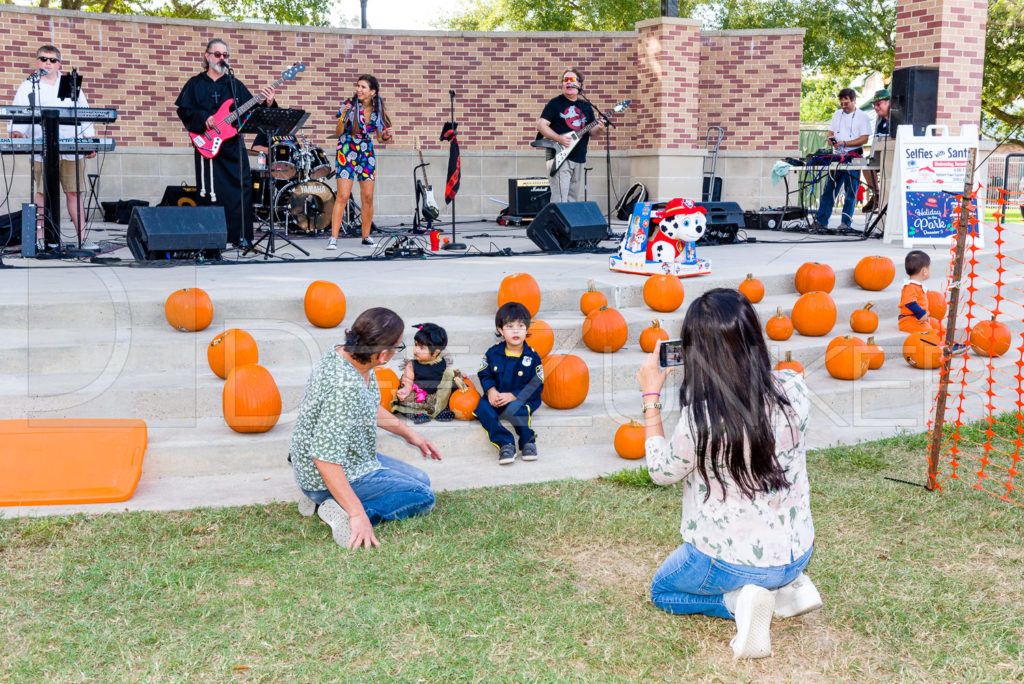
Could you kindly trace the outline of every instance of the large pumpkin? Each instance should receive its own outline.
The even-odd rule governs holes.
[[[871,310],[873,306],[873,302],[868,301],[862,309],[855,310],[851,315],[850,320],[850,327],[854,332],[862,334],[870,334],[876,331],[878,326],[879,321],[878,314]]]
[[[649,277],[646,281],[643,288],[643,299],[648,306],[656,311],[663,312],[675,312],[682,304],[685,297],[684,287],[678,277],[662,274],[657,274]]]
[[[877,256],[866,256],[859,261],[854,271],[854,280],[862,289],[873,291],[883,290],[891,284],[895,277],[895,265],[889,257]]]
[[[540,309],[541,297],[539,287],[536,281],[531,275],[524,273],[511,274],[503,279],[500,285],[497,297],[497,303],[499,308],[508,302],[513,301],[523,304],[528,310],[531,316],[535,316]]]
[[[834,302],[828,294],[818,291],[814,291],[802,295],[793,306],[792,319],[794,327],[801,335],[810,336],[822,336],[828,334],[834,326],[837,318],[837,310]]]
[[[595,284],[593,280],[588,280],[588,290],[580,297],[580,309],[583,314],[586,315],[599,308],[608,304],[606,296],[601,292],[596,290]]]
[[[792,370],[804,375],[804,367],[797,361],[792,358],[792,351],[787,351],[784,360],[777,363],[774,368],[776,370]]]
[[[995,357],[1000,356],[1010,349],[1011,343],[1011,334],[1009,328],[1004,324],[995,320],[995,316],[989,321],[982,321],[973,328],[969,340],[971,346],[974,352],[982,356]]]
[[[855,380],[861,378],[869,368],[869,356],[863,340],[857,337],[849,336],[842,336],[833,339],[827,347],[825,361],[826,369],[832,377],[844,380]]]
[[[755,279],[752,274],[748,273],[746,279],[738,286],[738,290],[747,297],[751,303],[758,303],[763,299],[765,292],[764,285],[759,279]]]
[[[781,341],[787,340],[792,335],[794,328],[792,320],[783,314],[781,307],[777,307],[777,314],[768,320],[765,326],[767,336],[772,340]]]
[[[543,359],[544,379],[542,394],[542,401],[550,407],[557,409],[571,409],[582,404],[585,400],[589,391],[589,370],[585,362],[580,357],[573,355],[560,355],[552,354]]]
[[[279,390],[270,372],[261,366],[254,364],[236,366],[228,376],[222,391],[222,403],[223,417],[230,428],[241,433],[260,433],[269,431],[277,422],[280,416],[282,403]]]
[[[826,264],[815,262],[807,262],[800,266],[795,275],[794,283],[797,291],[801,294],[818,291],[826,293],[831,292],[835,284],[835,274],[832,268]]]
[[[868,337],[866,347],[868,358],[868,364],[869,370],[875,370],[881,368],[885,360],[885,353],[881,346],[877,345],[874,340],[874,337]]]
[[[628,335],[628,328],[624,317],[617,310],[606,307],[602,307],[588,314],[582,325],[582,338],[587,347],[594,351],[602,353],[612,353],[619,350],[626,342]]]
[[[304,299],[304,308],[307,319],[314,325],[321,328],[333,328],[340,324],[344,318],[346,311],[346,299],[340,287],[333,282],[322,280],[312,282],[308,287]]]
[[[236,366],[258,363],[258,348],[254,339],[249,333],[243,330],[232,328],[213,338],[207,347],[207,357],[210,368],[218,377],[225,379]]]
[[[546,356],[551,352],[554,342],[554,336],[553,331],[550,325],[544,321],[535,318],[528,327],[527,341],[530,347],[542,358]]]
[[[652,319],[651,326],[643,330],[640,336],[639,343],[642,350],[647,353],[652,353],[658,340],[669,340],[669,333],[661,327],[658,319]]]
[[[933,331],[911,333],[904,342],[902,350],[904,360],[912,367],[930,369],[940,367],[942,360],[942,344],[937,333]]]
[[[928,304],[929,315],[937,320],[941,323],[946,315],[948,305],[945,296],[941,292],[929,290],[926,295]]]
[[[645,455],[645,430],[642,424],[632,418],[629,423],[621,425],[616,431],[614,438],[614,449],[621,458],[632,460],[642,459]]]
[[[397,392],[400,386],[400,380],[397,375],[392,369],[382,366],[378,366],[373,369],[380,394],[380,405],[386,410],[390,412],[392,403],[397,397]]]
[[[469,379],[457,373],[454,379],[456,388],[450,396],[448,406],[458,420],[468,421],[474,419],[474,412],[481,398],[480,394]]]
[[[165,302],[165,316],[169,324],[177,330],[195,332],[205,329],[211,323],[213,315],[213,304],[208,294],[200,288],[185,288],[172,293]]]

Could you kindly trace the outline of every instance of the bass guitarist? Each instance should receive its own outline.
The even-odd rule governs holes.
[[[253,213],[250,168],[242,135],[237,135],[223,141],[216,155],[208,160],[195,151],[197,185],[202,196],[208,196],[212,203],[224,207],[228,241],[236,246],[244,248],[252,244],[253,236]],[[226,100],[233,99],[236,107],[250,101],[253,96],[243,83],[229,73],[230,52],[227,43],[219,39],[213,39],[207,44],[202,59],[204,71],[191,78],[182,89],[175,103],[178,117],[190,133],[202,134],[216,126],[214,115]],[[266,86],[260,92],[264,99],[264,104],[273,104],[276,90]]]
[[[569,133],[581,130],[587,123],[595,120],[594,110],[589,103],[580,98],[584,80],[582,72],[577,68],[569,68],[562,75],[561,93],[546,104],[537,123],[539,134],[566,147],[572,143]],[[604,130],[604,122],[599,122],[574,148],[566,161],[550,179],[551,193],[551,202],[580,201],[580,189],[582,187],[589,135],[600,135]],[[548,164],[553,164],[553,159],[549,159]]]

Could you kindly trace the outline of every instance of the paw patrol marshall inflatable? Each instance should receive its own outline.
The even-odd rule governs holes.
[[[652,213],[652,203],[638,203],[635,207],[625,236],[616,255],[610,258],[610,270],[644,274],[662,273],[679,276],[703,275],[710,273],[710,260],[696,257],[696,243],[706,232],[706,210],[687,199],[676,198],[668,202],[663,211]]]

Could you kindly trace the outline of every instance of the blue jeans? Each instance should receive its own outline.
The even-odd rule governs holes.
[[[833,174],[828,174],[820,199],[819,209],[816,215],[817,222],[821,225],[827,227],[832,213],[837,192],[841,188],[844,194],[841,223],[847,225],[851,224],[856,202],[856,196],[860,178],[860,171],[840,171]]]
[[[798,577],[809,562],[813,549],[808,550],[804,555],[787,565],[774,567],[761,567],[733,564],[716,559],[698,550],[689,542],[679,547],[666,559],[655,573],[651,587],[652,601],[657,607],[674,614],[701,614],[729,619],[734,619],[732,614],[726,609],[723,594],[749,584],[774,589],[790,583]]]
[[[351,487],[361,502],[372,525],[388,520],[397,520],[429,512],[434,507],[435,498],[430,486],[429,476],[421,469],[377,452],[382,468],[349,481]],[[302,490],[307,496],[318,505],[333,497],[327,489],[316,491]]]

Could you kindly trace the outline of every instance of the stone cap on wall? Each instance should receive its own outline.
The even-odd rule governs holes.
[[[720,30],[701,30],[701,37],[738,37],[755,35],[760,36],[804,35],[806,32],[806,28],[763,28],[759,29],[742,29]]]

